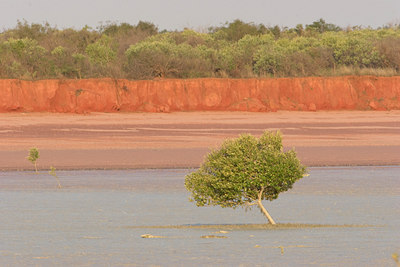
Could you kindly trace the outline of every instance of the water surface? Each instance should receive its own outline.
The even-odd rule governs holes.
[[[281,229],[277,230],[233,230],[226,233],[215,233],[220,229],[188,229],[134,228],[138,226],[265,223],[265,219],[257,209],[246,212],[242,209],[224,209],[217,207],[197,207],[188,200],[189,195],[183,186],[184,176],[191,170],[75,171],[57,172],[64,188],[59,190],[55,179],[46,173],[36,175],[30,172],[0,172],[0,266],[72,266],[190,266],[194,265],[237,266],[395,266],[391,254],[400,251],[400,167],[352,167],[347,168],[310,168],[310,176],[299,181],[291,191],[281,194],[277,200],[265,203],[267,208],[277,222],[286,223],[367,225],[366,227]],[[141,239],[142,233],[167,237],[160,239]],[[228,237],[224,239],[202,239],[203,235],[222,235]]]

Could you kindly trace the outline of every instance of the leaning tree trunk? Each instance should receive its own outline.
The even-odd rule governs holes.
[[[270,224],[271,223],[273,225],[277,224],[275,222],[268,212],[263,205],[260,199],[259,201],[258,199],[257,204],[261,211],[267,218]]]
[[[258,194],[257,204],[261,211],[267,218],[270,224],[271,223],[273,225],[277,224],[275,222],[263,205],[262,202],[262,196],[264,189],[263,187],[260,192]]]

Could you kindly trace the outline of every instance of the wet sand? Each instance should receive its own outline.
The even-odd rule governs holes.
[[[209,150],[218,147],[225,138],[233,138],[244,132],[259,135],[265,130],[280,130],[283,134],[285,148],[294,147],[303,163],[309,166],[378,165],[400,165],[400,111],[332,111],[328,112],[287,112],[265,113],[230,112],[197,112],[161,113],[94,113],[86,115],[43,113],[0,113],[0,170],[17,170],[32,169],[32,164],[25,159],[31,147],[37,147],[40,151],[39,168],[44,169],[54,166],[58,169],[103,169],[138,168],[189,168],[198,167]]]

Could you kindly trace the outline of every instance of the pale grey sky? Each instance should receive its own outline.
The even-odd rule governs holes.
[[[278,0],[274,1],[266,0],[61,0],[0,0],[0,29],[14,28],[18,20],[26,20],[30,23],[39,23],[48,22],[53,26],[60,28],[72,27],[79,29],[86,25],[94,28],[107,21],[135,24],[140,20],[152,22],[162,30],[180,30],[186,27],[198,30],[207,28],[211,26],[220,26],[225,22],[240,19],[246,22],[262,23],[268,26],[278,25],[292,27],[299,23],[309,24],[320,18],[343,27],[356,25],[378,27],[390,23],[400,24],[400,0]]]

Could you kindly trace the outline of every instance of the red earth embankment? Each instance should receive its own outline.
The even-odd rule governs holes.
[[[344,76],[346,77],[319,77],[264,79],[216,79],[212,78],[196,79],[172,79],[152,81],[134,81],[109,79],[63,80],[42,80],[38,81],[0,80],[0,112],[54,112],[75,113],[98,112],[134,111],[155,112],[188,111],[254,111],[259,112],[283,110],[309,111],[322,110],[387,110],[400,109],[400,77]]]

